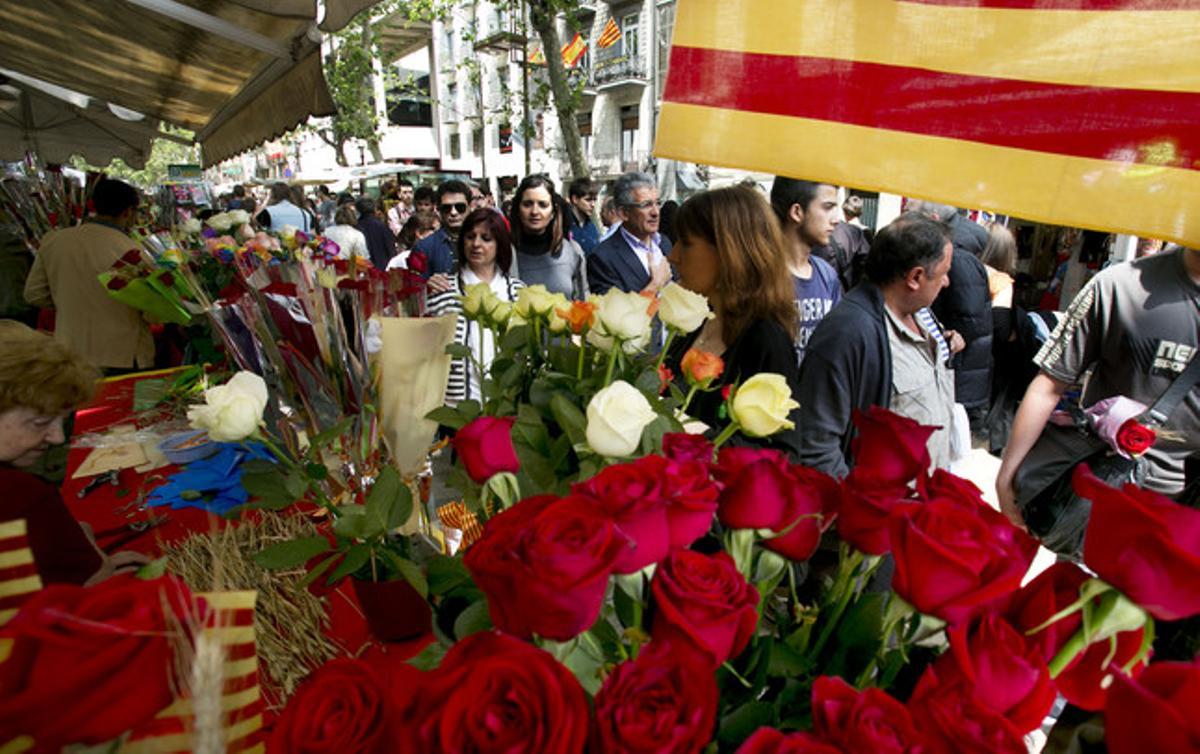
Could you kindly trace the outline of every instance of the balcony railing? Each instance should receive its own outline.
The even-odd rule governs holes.
[[[592,79],[594,85],[599,86],[627,81],[645,84],[647,80],[647,75],[645,63],[640,57],[631,58],[623,55],[603,61],[596,61],[593,66]]]

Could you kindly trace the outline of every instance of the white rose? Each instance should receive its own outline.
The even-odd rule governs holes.
[[[568,328],[568,324],[558,313],[559,310],[567,310],[570,306],[570,302],[564,294],[560,293],[553,293],[551,297],[553,304],[549,312],[549,329],[551,333],[560,333],[565,332]]]
[[[211,216],[204,222],[219,233],[225,233],[232,227],[233,223],[232,219],[228,213],[219,213]]]
[[[650,302],[646,298],[635,292],[626,292],[613,288],[598,299],[597,319],[607,335],[626,341],[649,337],[652,320],[649,311]]]
[[[589,446],[600,455],[611,457],[627,457],[634,453],[640,445],[642,432],[657,416],[644,395],[625,381],[616,381],[594,395],[588,404],[586,413],[587,419],[586,438]]]
[[[262,378],[251,372],[243,371],[238,373],[225,384],[208,389],[205,393],[205,405],[190,407],[187,414],[191,426],[206,431],[211,439],[218,442],[237,442],[253,434],[261,422],[268,399],[267,388]]]
[[[183,223],[180,227],[182,232],[187,235],[199,235],[202,231],[202,224],[198,218],[190,218]]]
[[[525,287],[518,293],[515,305],[515,312],[526,320],[531,321],[537,317],[546,316],[552,310],[556,303],[554,296],[548,291],[544,285],[531,285]]]
[[[689,333],[699,328],[705,321],[716,316],[710,311],[708,301],[705,296],[693,292],[676,283],[669,283],[662,291],[659,297],[659,316],[663,323],[683,333]]]
[[[492,310],[498,302],[488,283],[478,283],[467,287],[461,300],[464,314],[471,319],[476,319]]]
[[[240,209],[235,209],[225,213],[230,219],[231,225],[241,226],[249,222],[250,216],[247,211]]]
[[[733,417],[745,434],[758,437],[767,437],[781,430],[794,428],[794,423],[787,418],[790,412],[800,406],[792,397],[792,391],[783,375],[772,373],[759,373],[745,381],[734,393],[732,408]]]
[[[606,334],[602,326],[597,326],[588,330],[586,337],[588,343],[604,353],[611,352],[614,342],[612,337]],[[628,355],[633,355],[644,348],[649,342],[649,331],[636,339],[621,341],[621,350]]]

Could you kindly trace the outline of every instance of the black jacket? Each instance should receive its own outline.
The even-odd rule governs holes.
[[[740,384],[758,373],[777,373],[783,375],[796,398],[798,383],[797,367],[793,341],[783,326],[772,320],[757,320],[748,325],[735,341],[729,344],[722,356],[725,368],[717,384],[721,387],[734,383]],[[799,448],[799,409],[792,411],[790,418],[797,427],[790,430],[783,430],[767,438],[754,438],[738,435],[730,443],[773,448],[788,454],[792,461],[796,461]],[[719,388],[708,392],[697,393],[688,409],[689,414],[708,425],[717,434],[730,420],[719,416],[719,411],[724,401]],[[699,329],[685,337],[673,342],[665,362],[675,375],[682,375],[680,362],[699,334]],[[681,389],[687,392],[686,385],[680,384]]]
[[[391,259],[396,253],[395,240],[387,223],[375,216],[360,217],[357,227],[364,235],[371,260],[375,267],[380,270],[384,270]]]
[[[797,400],[801,403],[799,425],[800,463],[840,478],[850,469],[850,443],[854,433],[850,415],[854,409],[865,409],[873,405],[889,407],[892,390],[892,366],[882,293],[874,284],[864,281],[844,296],[839,304],[820,322],[809,341],[801,367]]]
[[[980,260],[970,252],[955,245],[948,287],[939,294],[932,307],[934,313],[946,329],[955,330],[965,339],[965,349],[952,358],[952,365],[955,370],[955,400],[968,409],[987,405],[990,399],[991,383],[993,329],[993,316],[986,269]]]
[[[983,227],[969,219],[960,213],[955,215],[949,222],[954,249],[967,251],[977,258],[981,257],[989,240],[989,233]]]

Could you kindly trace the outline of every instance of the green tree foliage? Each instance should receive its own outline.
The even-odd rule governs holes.
[[[145,189],[152,189],[168,178],[168,166],[174,164],[200,164],[200,147],[195,144],[184,144],[168,139],[154,139],[151,144],[151,151],[143,169],[134,169],[118,158],[103,166],[91,165],[81,158],[75,157],[70,160],[71,166],[81,170],[103,172],[111,178],[125,181]],[[163,128],[166,132],[178,137],[186,139],[193,139],[193,132],[164,124]]]
[[[377,7],[360,13],[346,29],[334,36],[329,54],[324,59],[325,78],[338,112],[330,118],[328,127],[316,127],[316,133],[335,150],[337,162],[343,166],[347,165],[344,148],[351,139],[365,140],[375,162],[381,161],[379,125],[374,97],[374,60],[378,53],[376,36],[371,25],[372,14],[380,12]]]

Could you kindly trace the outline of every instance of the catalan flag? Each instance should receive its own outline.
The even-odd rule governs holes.
[[[588,47],[581,34],[576,33],[575,37],[569,42],[562,46],[561,52],[564,68],[574,68]],[[537,47],[530,54],[527,62],[531,65],[546,65],[546,60],[542,47]]]
[[[948,202],[1044,222],[1164,238],[1193,246],[1200,245],[1200,40],[1200,1],[1180,0],[843,0],[834,7],[820,0],[679,0],[655,154],[663,157],[782,174]]]
[[[598,48],[607,48],[612,46],[618,42],[621,38],[621,30],[612,17],[610,17],[597,41]]]
[[[199,594],[209,608],[201,638],[219,645],[222,681],[219,716],[222,728],[219,734],[224,750],[230,754],[262,754],[266,747],[263,725],[264,701],[260,692],[254,614],[257,592],[250,591],[212,592]],[[119,750],[119,754],[175,754],[191,751],[197,737],[195,707],[192,698],[183,695],[151,721],[130,734]]]
[[[24,519],[18,519],[0,524],[0,627],[8,622],[17,612],[20,606],[34,594],[43,588],[28,541],[26,523]]]

